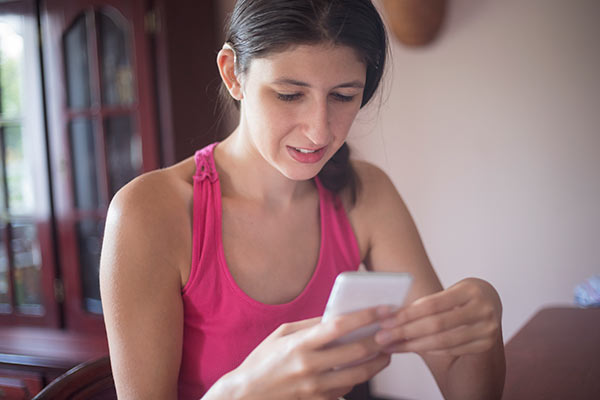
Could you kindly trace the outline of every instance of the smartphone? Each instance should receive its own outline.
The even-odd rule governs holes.
[[[335,280],[322,320],[324,322],[334,317],[367,308],[383,305],[387,305],[397,308],[402,306],[412,283],[412,276],[408,273],[352,271],[340,273]],[[372,324],[354,331],[333,342],[332,345],[353,342],[374,334],[380,329],[379,324]]]

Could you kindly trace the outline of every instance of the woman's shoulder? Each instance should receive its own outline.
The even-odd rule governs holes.
[[[369,161],[353,159],[351,162],[353,167],[358,175],[360,177],[364,177],[374,179],[380,180],[379,179],[387,178],[387,174],[379,167]]]
[[[379,167],[369,162],[365,161],[353,160],[352,164],[358,178],[359,184],[358,196],[354,205],[350,209],[349,215],[359,235],[365,235],[370,238],[374,232],[380,228],[382,224],[389,222],[390,218],[400,219],[404,219],[404,214],[397,211],[404,209],[404,203],[392,181],[388,175]]]
[[[358,179],[358,189],[357,205],[358,207],[371,205],[374,202],[379,202],[390,199],[385,198],[397,196],[397,192],[389,176],[379,167],[367,161],[359,160],[352,160],[352,164]]]
[[[111,201],[107,217],[105,235],[109,242],[119,248],[125,247],[136,250],[140,254],[144,254],[148,257],[168,255],[177,264],[183,267],[187,265],[191,256],[192,215],[194,160],[191,158],[171,167],[142,174],[120,189]],[[112,242],[118,238],[118,243]]]
[[[170,167],[147,172],[135,178],[119,190],[113,198],[111,202],[110,208],[137,214],[148,214],[150,218],[174,216],[179,209],[187,210],[186,204],[190,202],[193,191],[193,176],[195,169],[193,158],[191,157]]]

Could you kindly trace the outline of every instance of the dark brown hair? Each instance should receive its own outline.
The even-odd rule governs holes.
[[[325,42],[352,47],[361,56],[367,67],[366,78],[361,107],[368,103],[377,89],[381,79],[385,65],[388,42],[383,22],[371,0],[237,0],[226,30],[226,40],[233,48],[236,54],[236,73],[246,73],[252,59],[264,57],[300,44],[316,44]],[[350,162],[350,148],[345,142],[317,175],[325,187],[336,194],[345,188],[349,187],[353,203],[355,202],[359,186],[358,178]],[[235,100],[235,105],[239,110],[239,103]],[[232,99],[227,94],[225,98]]]

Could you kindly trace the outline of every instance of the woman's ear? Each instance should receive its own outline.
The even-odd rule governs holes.
[[[226,45],[219,52],[217,56],[217,63],[220,75],[230,94],[234,99],[239,101],[243,98],[243,94],[241,86],[241,83],[236,74],[235,67],[236,57],[235,52],[231,47]]]

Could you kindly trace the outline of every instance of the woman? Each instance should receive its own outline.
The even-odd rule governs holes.
[[[240,109],[239,126],[222,142],[206,147],[178,165],[138,177],[114,197],[108,213],[101,265],[101,289],[115,382],[120,398],[129,399],[334,399],[345,394],[355,385],[371,378],[389,363],[391,353],[416,352],[424,358],[445,397],[452,399],[493,399],[501,396],[504,374],[500,299],[491,285],[478,279],[465,279],[444,291],[428,260],[411,217],[387,175],[369,163],[350,161],[345,139],[359,109],[371,99],[379,83],[385,63],[387,42],[382,20],[369,0],[238,0],[231,18],[226,43],[216,59],[226,92]],[[339,272],[357,269],[362,261],[370,271],[408,271],[415,279],[405,307],[395,313],[384,307],[352,313],[323,324],[319,322],[334,279]],[[335,347],[326,345],[356,328],[379,321],[384,329],[371,338]]]

